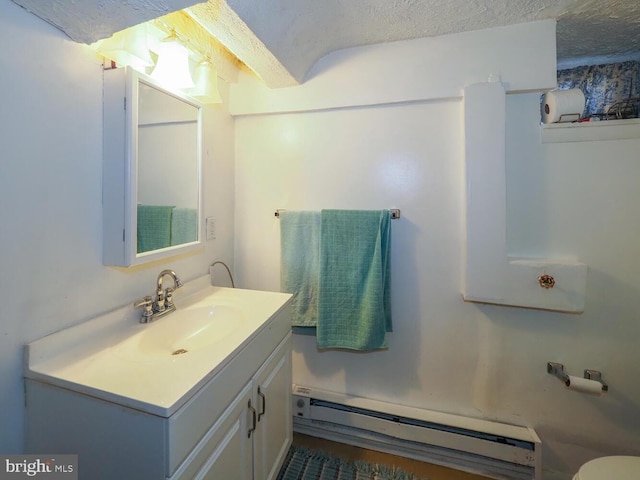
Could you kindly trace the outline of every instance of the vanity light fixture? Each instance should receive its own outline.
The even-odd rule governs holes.
[[[150,55],[147,40],[147,24],[142,24],[117,32],[109,38],[99,41],[92,45],[98,54],[114,62],[119,66],[130,66],[139,71],[144,72],[145,68],[153,65],[153,61]]]
[[[189,95],[199,100],[204,104],[218,104],[223,102],[218,91],[217,72],[213,64],[207,59],[205,59],[196,66],[194,77],[195,86],[189,91]]]
[[[189,65],[189,52],[187,48],[179,42],[175,34],[172,34],[159,44],[157,53],[158,59],[155,67],[151,75],[151,77],[169,88],[182,89],[192,88],[194,85],[190,72]]]

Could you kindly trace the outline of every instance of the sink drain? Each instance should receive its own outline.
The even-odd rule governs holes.
[[[174,355],[179,355],[183,354],[188,353],[188,350],[182,349],[177,349],[171,354]]]

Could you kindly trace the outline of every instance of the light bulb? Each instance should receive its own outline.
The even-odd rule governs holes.
[[[189,91],[189,95],[199,100],[204,104],[212,104],[223,103],[218,90],[217,77],[217,71],[211,62],[206,60],[199,63],[195,70],[195,81],[194,79],[195,86]]]
[[[158,51],[158,59],[155,67],[151,75],[151,77],[169,88],[178,89],[183,89],[192,88],[194,85],[189,68],[189,53],[186,47],[179,43],[175,37],[170,37],[159,44]]]
[[[139,71],[144,71],[145,68],[154,64],[150,56],[147,43],[147,24],[141,24],[115,33],[112,37],[97,42],[94,47],[97,53],[110,60],[114,61],[119,66],[130,66]]]

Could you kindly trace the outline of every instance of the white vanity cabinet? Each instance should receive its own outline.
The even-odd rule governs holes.
[[[290,394],[291,378],[291,335],[289,334],[275,350],[249,383],[246,384],[176,473],[172,476],[170,480],[203,479],[271,480],[275,479],[291,444],[292,438],[292,415]]]
[[[291,359],[291,342],[290,337],[277,349],[256,375],[254,382],[254,395],[257,414],[256,428],[253,433],[254,451],[254,480],[275,480],[279,470],[286,456],[292,440]]]
[[[251,480],[253,476],[253,455],[252,442],[249,436],[250,422],[247,415],[252,396],[252,385],[248,384],[236,398],[214,426],[207,437],[205,445],[200,454],[186,462],[184,468],[177,472],[171,479],[226,479]]]
[[[36,365],[28,367],[26,375],[26,444],[28,453],[78,454],[79,478],[95,480],[180,480],[195,479],[230,480],[275,480],[292,442],[290,295],[274,303],[276,311],[250,334],[230,355],[184,395],[178,404],[171,406],[153,405],[112,395],[69,381],[65,369],[58,369],[56,375]],[[95,364],[97,355],[90,355],[79,370],[85,372]],[[131,381],[151,384],[153,377],[137,373]],[[238,304],[242,303],[241,292],[228,290],[225,294],[231,299],[238,297]],[[38,356],[36,345],[31,344],[29,358]],[[53,371],[57,360],[45,362]],[[258,300],[271,298],[264,294]],[[168,383],[175,375],[165,377]]]

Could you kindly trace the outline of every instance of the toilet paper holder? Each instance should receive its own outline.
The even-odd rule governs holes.
[[[554,362],[547,362],[547,372],[557,377],[567,385],[569,384],[569,376],[564,370],[563,364]],[[602,386],[602,391],[608,391],[608,385],[603,381],[601,372],[596,370],[590,369],[586,369],[585,368],[583,378],[599,382]]]

